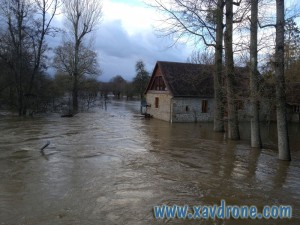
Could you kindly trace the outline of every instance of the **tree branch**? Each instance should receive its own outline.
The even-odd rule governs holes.
[[[271,24],[261,25],[258,19],[258,24],[261,29],[268,27],[275,27],[276,29],[276,24]]]

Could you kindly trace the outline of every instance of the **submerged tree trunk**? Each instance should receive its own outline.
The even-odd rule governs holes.
[[[227,81],[227,94],[228,116],[228,138],[234,140],[239,140],[240,138],[238,120],[238,114],[235,99],[234,87],[235,85],[235,76],[233,56],[232,40],[233,32],[233,1],[231,0],[226,0],[226,21],[225,44],[225,61]]]
[[[276,0],[276,9],[277,13],[276,26],[276,40],[275,63],[275,71],[276,93],[277,119],[278,143],[279,159],[284,160],[291,160],[289,144],[288,131],[286,112],[286,105],[285,88],[284,65],[284,0]]]
[[[222,72],[223,44],[223,9],[224,7],[223,0],[218,0],[217,6],[216,27],[216,35],[215,56],[215,63],[214,84],[214,93],[215,103],[214,112],[215,110],[214,119],[214,131],[219,132],[223,132],[224,130],[224,123],[223,119],[224,115],[224,106],[223,99],[224,97],[222,87]]]
[[[75,28],[75,44],[74,59],[74,63],[73,86],[73,93],[72,97],[73,101],[73,112],[75,115],[78,111],[78,81],[79,77],[78,70],[79,54],[80,42],[78,39],[78,26],[76,30]]]
[[[260,132],[259,115],[259,106],[258,95],[259,97],[258,85],[257,52],[257,41],[258,19],[258,0],[251,0],[251,15],[250,38],[250,81],[251,115],[251,147],[260,148],[262,147],[261,140]]]
[[[73,102],[73,112],[76,113],[78,112],[78,101],[79,81],[85,74],[89,74],[91,68],[86,65],[82,66],[79,61],[80,57],[80,52],[84,47],[84,42],[88,34],[92,32],[100,21],[102,16],[102,8],[101,1],[97,0],[62,0],[67,21],[69,22],[70,27],[67,28],[73,35],[73,40],[70,42],[74,43],[74,61],[71,63],[74,63],[70,72],[69,71],[69,75],[73,76],[73,88],[72,92]]]
[[[19,90],[18,93],[18,115],[21,116],[23,115],[23,110],[24,112],[23,105],[23,92]]]
[[[78,111],[78,75],[75,75],[75,73],[73,79],[73,84],[72,99],[72,110],[75,115]]]

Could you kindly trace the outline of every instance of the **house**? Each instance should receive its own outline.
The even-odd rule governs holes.
[[[149,83],[145,92],[147,105],[147,113],[155,118],[171,122],[204,122],[213,121],[214,113],[214,94],[213,75],[214,69],[213,65],[207,65],[184,63],[158,61],[155,66]],[[244,120],[249,121],[251,117],[251,105],[249,95],[249,69],[245,67],[235,67],[236,74],[235,95],[239,117],[239,120]],[[275,94],[275,89],[274,84],[263,83],[264,87],[260,99],[260,119],[266,121],[272,121],[276,120]],[[300,83],[289,83],[287,86],[286,96],[287,104],[287,120],[293,122],[300,122]],[[226,120],[227,111],[225,107],[224,116]],[[224,86],[226,79],[222,80]],[[226,107],[226,100],[224,97],[224,102]]]
[[[213,121],[214,94],[213,81],[213,65],[204,65],[184,63],[158,61],[155,66],[149,83],[145,92],[147,104],[147,113],[156,118],[170,122],[186,122],[209,121]]]

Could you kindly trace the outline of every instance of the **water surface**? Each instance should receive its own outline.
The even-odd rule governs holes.
[[[258,150],[249,148],[249,128],[247,124],[241,125],[242,141],[228,141],[223,134],[211,132],[213,124],[173,124],[153,119],[143,119],[138,115],[139,107],[138,102],[114,102],[108,106],[108,110],[96,109],[92,112],[79,114],[72,118],[61,118],[57,113],[30,118],[21,118],[13,116],[0,116],[0,224],[28,224],[32,225],[69,224],[134,224],[279,224],[300,224],[300,124],[290,125],[290,136],[293,161],[289,162],[277,161],[276,140],[276,128],[274,124],[263,126],[264,150]],[[281,221],[269,220],[218,220],[156,220],[153,216],[153,206],[162,204],[195,205],[219,204],[221,199],[225,199],[227,204],[242,205],[257,205],[260,210],[265,205],[283,204],[293,206],[293,219]],[[40,149],[49,140],[50,144],[41,155]]]

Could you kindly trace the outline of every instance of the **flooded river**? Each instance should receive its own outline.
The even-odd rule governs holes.
[[[35,225],[76,225],[117,224],[135,225],[152,224],[300,224],[300,124],[293,124],[290,128],[290,135],[293,161],[289,162],[277,161],[276,140],[276,129],[273,123],[270,127],[264,126],[263,136],[265,147],[262,151],[249,148],[249,129],[246,123],[241,128],[243,141],[227,141],[223,134],[211,132],[213,124],[171,124],[153,119],[145,119],[138,116],[140,105],[136,102],[111,102],[107,110],[97,109],[89,113],[81,113],[72,118],[62,118],[57,114],[44,115],[33,118],[20,118],[12,116],[0,116],[0,225],[22,224]],[[226,204],[237,205],[256,205],[260,211],[264,205],[291,205],[293,209],[293,218],[289,220],[187,220],[172,219],[156,220],[153,214],[153,206],[165,204],[170,205],[197,205],[220,204],[221,199],[226,200]],[[50,144],[41,155],[40,149],[49,140]]]

